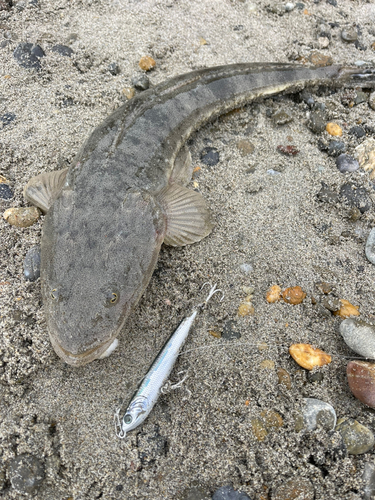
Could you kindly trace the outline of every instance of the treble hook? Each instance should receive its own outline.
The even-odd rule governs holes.
[[[208,282],[207,282],[202,285],[201,290],[207,285],[209,285],[211,288],[207,297],[205,301],[203,302],[202,307],[206,306],[207,303],[212,297],[215,293],[220,292],[222,293],[222,296],[220,300],[221,303],[224,298],[224,293],[221,289],[217,289],[215,283],[213,286]]]

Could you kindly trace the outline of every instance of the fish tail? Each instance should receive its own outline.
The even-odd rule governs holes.
[[[337,80],[340,82],[344,82],[345,87],[358,88],[368,88],[370,89],[375,88],[375,68],[364,68],[342,67],[338,73]]]

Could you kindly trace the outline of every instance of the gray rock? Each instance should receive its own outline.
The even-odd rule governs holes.
[[[341,141],[332,140],[329,144],[327,150],[328,155],[335,157],[344,153],[345,153],[346,149],[345,143]]]
[[[249,496],[246,493],[234,490],[235,489],[231,486],[223,486],[216,490],[212,496],[212,500],[251,500]]]
[[[108,71],[114,76],[118,75],[120,73],[120,69],[119,65],[115,62],[111,63],[110,63],[108,67]]]
[[[272,116],[272,120],[275,125],[280,125],[278,126],[284,125],[292,121],[293,121],[293,117],[288,113],[285,111],[279,111]]]
[[[358,38],[358,34],[356,29],[354,28],[350,28],[348,29],[343,29],[341,33],[341,38],[346,42],[350,43],[354,43]]]
[[[340,325],[340,332],[346,344],[355,352],[367,358],[375,359],[375,327],[357,318],[349,318],[342,321]]]
[[[23,265],[24,267],[24,275],[27,281],[36,281],[40,276],[40,266],[41,262],[40,253],[40,246],[33,246],[27,253],[25,257]]]
[[[375,496],[375,465],[370,462],[366,462],[364,468],[364,470],[362,478],[364,486],[363,489],[364,496],[363,497],[364,500],[373,500]]]
[[[3,128],[8,125],[16,119],[16,115],[14,113],[8,112],[0,116],[0,121],[2,124],[2,128]]]
[[[346,418],[341,418],[338,422],[336,429],[342,436],[346,447],[349,454],[357,455],[368,452],[374,445],[375,441],[373,433],[366,427],[362,425],[355,420]]]
[[[325,130],[326,126],[326,121],[320,113],[316,112],[312,112],[310,116],[310,118],[308,122],[308,126],[312,132],[316,133],[317,134],[321,133]]]
[[[57,53],[62,56],[67,57],[71,57],[72,53],[73,55],[73,50],[69,47],[65,45],[57,44],[54,46],[53,46],[51,50],[56,53]]]
[[[217,164],[220,160],[220,156],[218,151],[216,148],[210,147],[206,147],[201,151],[200,156],[201,161],[205,164],[209,166],[213,166]]]
[[[305,405],[303,411],[303,416],[305,424],[306,429],[310,432],[314,430],[319,426],[323,427],[327,431],[334,429],[336,425],[336,414],[334,408],[329,404],[325,402],[318,399],[312,398],[305,398]]]
[[[359,126],[355,126],[350,128],[349,133],[350,135],[354,135],[355,137],[360,138],[366,136],[366,133],[363,127]]]
[[[5,183],[0,183],[0,199],[4,200],[8,200],[12,199],[14,195],[12,189]]]
[[[40,70],[41,68],[40,58],[45,56],[43,49],[38,45],[34,45],[31,43],[27,43],[21,42],[16,48],[13,53],[13,57],[15,58],[19,65],[25,68],[29,69],[33,69]]]
[[[288,480],[282,482],[283,483],[276,487],[272,494],[272,500],[290,500],[294,499],[303,500],[314,500],[315,496],[315,493],[313,485],[310,480],[304,477],[296,476]]]
[[[375,92],[372,92],[369,97],[369,104],[371,108],[375,110]]]
[[[350,156],[346,154],[340,154],[336,160],[336,165],[340,172],[343,173],[349,172],[353,172],[359,169],[359,164],[357,160]]]
[[[365,248],[365,253],[367,258],[371,263],[375,265],[375,228],[373,228],[370,232],[368,237],[367,240]]]
[[[138,74],[133,77],[131,81],[133,86],[137,89],[143,91],[148,89],[150,85],[150,81],[146,74]]]
[[[28,454],[22,454],[12,460],[9,464],[8,470],[10,481],[12,486],[18,493],[25,494],[32,494],[39,488],[44,479],[44,467],[40,460],[33,456]]]

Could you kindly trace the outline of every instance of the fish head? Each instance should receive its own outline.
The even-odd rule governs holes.
[[[98,201],[78,202],[70,190],[64,190],[46,216],[42,234],[41,275],[43,304],[51,342],[57,354],[70,365],[80,366],[100,357],[114,341],[130,313],[140,298],[152,275],[166,230],[166,225],[164,212],[152,195],[145,191],[128,190],[125,198],[101,205]]]

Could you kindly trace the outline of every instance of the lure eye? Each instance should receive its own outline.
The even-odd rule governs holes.
[[[118,302],[119,296],[119,294],[117,290],[108,290],[106,293],[106,301],[105,305],[106,307],[110,307],[114,305]]]
[[[52,290],[51,291],[50,295],[53,300],[58,300],[59,296],[59,292],[56,288]]]
[[[133,419],[131,415],[129,414],[128,414],[124,416],[124,422],[125,424],[129,424],[131,423]]]

